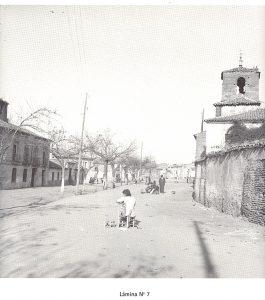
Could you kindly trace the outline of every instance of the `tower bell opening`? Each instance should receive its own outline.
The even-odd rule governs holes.
[[[245,79],[243,77],[239,77],[241,78],[238,78],[237,83],[238,88],[238,92],[242,94],[245,94]]]

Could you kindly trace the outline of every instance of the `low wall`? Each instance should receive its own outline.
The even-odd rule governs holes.
[[[265,177],[259,181],[259,176],[262,172],[261,162],[265,157],[265,147],[260,148],[252,148],[236,150],[225,153],[220,153],[215,155],[207,156],[204,160],[195,162],[196,172],[194,196],[195,200],[206,206],[214,207],[220,211],[235,216],[244,215],[252,222],[256,222],[257,213],[264,205],[264,183]],[[255,198],[256,204],[252,204]],[[256,213],[252,212],[256,209]],[[260,184],[255,182],[261,182]],[[263,193],[261,191],[263,187]]]

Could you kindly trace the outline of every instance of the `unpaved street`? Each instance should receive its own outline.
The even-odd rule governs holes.
[[[151,277],[195,278],[200,277],[265,277],[264,227],[246,222],[240,218],[235,218],[204,207],[191,200],[192,189],[189,184],[171,182],[166,184],[166,193],[158,195],[143,194],[139,192],[145,185],[130,185],[129,187],[137,200],[136,214],[139,221],[139,228],[131,228],[125,232],[113,227],[105,227],[105,221],[116,220],[117,208],[115,201],[120,195],[124,187],[78,196],[72,196],[68,195],[62,199],[54,197],[52,202],[38,203],[32,205],[6,209],[2,208],[0,222],[0,235],[1,239],[0,248],[0,277]],[[21,194],[27,199],[26,190],[21,190]],[[38,189],[34,189],[37,198]],[[52,188],[49,193],[53,193]]]

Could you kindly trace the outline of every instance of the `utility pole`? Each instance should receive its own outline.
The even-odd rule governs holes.
[[[141,177],[142,173],[141,175],[142,171],[142,156],[143,146],[143,142],[141,142],[141,150],[140,163],[139,178],[140,181],[141,179]]]
[[[204,107],[202,113],[201,127],[201,132],[205,131],[204,130]]]
[[[79,188],[79,184],[80,170],[82,157],[83,143],[84,127],[85,123],[85,119],[87,103],[88,93],[86,93],[86,95],[84,107],[83,116],[82,125],[81,136],[80,145],[78,161],[77,179],[76,184],[76,194],[78,194]]]

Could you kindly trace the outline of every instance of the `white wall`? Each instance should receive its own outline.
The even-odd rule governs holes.
[[[205,128],[206,132],[206,153],[210,153],[209,152],[221,150],[225,145],[225,135],[227,131],[232,125],[233,124],[206,124]]]
[[[221,115],[224,116],[228,116],[243,113],[249,111],[256,110],[260,107],[256,106],[226,106],[222,107]]]

